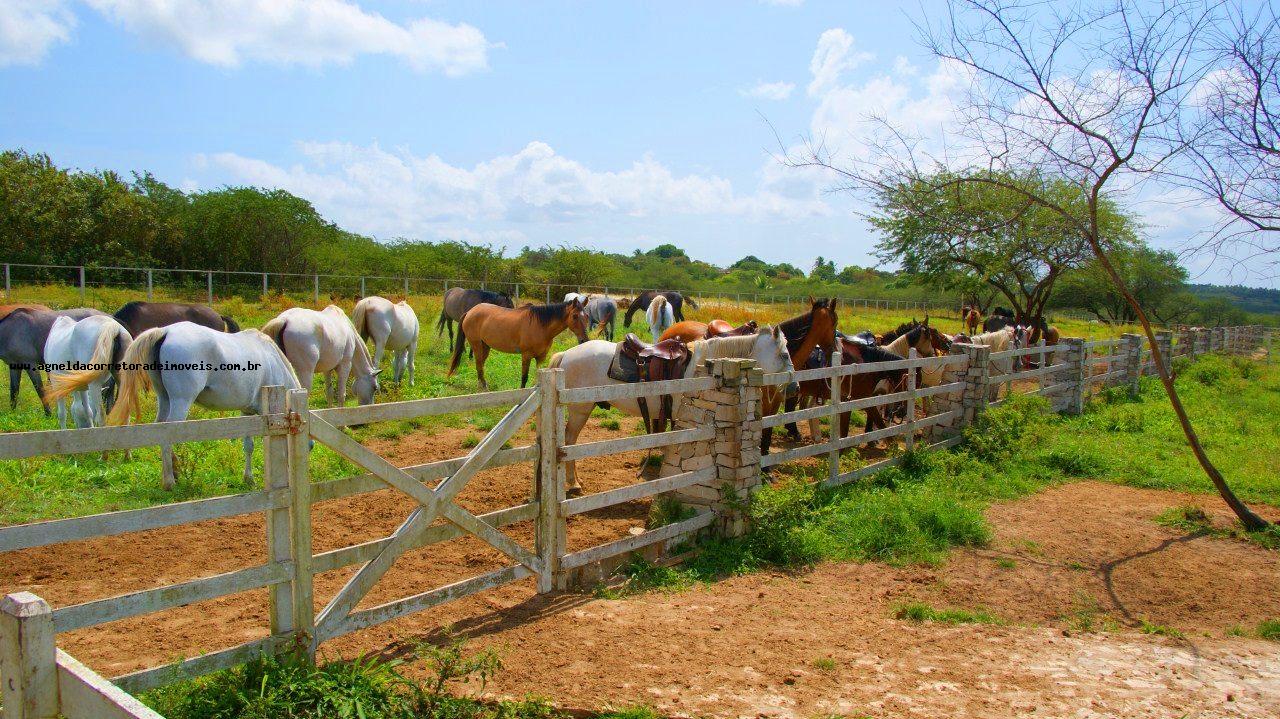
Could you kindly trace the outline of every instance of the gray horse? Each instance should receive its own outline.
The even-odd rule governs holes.
[[[512,299],[506,294],[484,290],[455,287],[446,291],[443,300],[443,306],[437,325],[437,337],[447,328],[450,342],[450,350],[454,350],[454,339],[453,322],[461,322],[463,315],[478,304],[486,303],[506,308],[515,308]],[[461,338],[461,332],[457,336]]]
[[[603,335],[608,341],[613,341],[617,311],[618,309],[616,301],[606,295],[591,295],[587,301],[584,310],[588,320],[588,331],[594,330],[598,326],[602,328]]]
[[[44,349],[50,330],[58,317],[65,316],[78,321],[87,317],[107,314],[93,308],[79,308],[56,311],[22,309],[15,310],[0,320],[0,359],[9,366],[10,396],[11,409],[16,408],[21,376],[25,370],[41,402],[46,416],[52,415],[50,408],[44,397],[44,390],[38,367],[44,360]]]

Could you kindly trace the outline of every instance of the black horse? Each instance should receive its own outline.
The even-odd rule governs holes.
[[[450,344],[450,350],[454,350],[454,339],[453,322],[460,322],[467,311],[479,304],[491,304],[506,308],[514,308],[513,300],[507,294],[486,290],[455,287],[446,291],[443,298],[443,306],[437,325],[437,337],[447,328]],[[457,337],[462,338],[461,331]]]
[[[686,298],[677,291],[667,291],[661,292],[652,290],[648,290],[639,294],[630,304],[624,317],[624,327],[630,327],[633,315],[638,311],[647,311],[653,298],[660,294],[665,297],[672,308],[675,322],[680,322],[685,320],[682,310],[683,304],[686,300],[693,309],[699,309],[697,303],[691,298]]]
[[[1003,307],[995,307],[987,318],[983,321],[983,332],[989,332],[996,331],[1008,326],[1016,326],[1018,323],[1013,312]]]

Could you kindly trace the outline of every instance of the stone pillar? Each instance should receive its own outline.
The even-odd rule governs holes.
[[[1176,349],[1178,356],[1188,356],[1194,354],[1194,342],[1195,334],[1188,329],[1182,329],[1177,334],[1177,344]]]
[[[1086,355],[1085,340],[1081,338],[1062,338],[1059,343],[1066,348],[1063,354],[1065,367],[1059,373],[1057,379],[1058,383],[1066,383],[1067,387],[1062,393],[1065,399],[1062,411],[1067,414],[1079,415],[1083,412],[1086,384]]]
[[[1131,333],[1122,334],[1123,346],[1125,350],[1125,370],[1123,382],[1127,385],[1131,396],[1136,397],[1139,392],[1139,382],[1142,372],[1142,353],[1145,339],[1140,335]]]
[[[1210,329],[1210,351],[1221,351],[1225,349],[1225,327],[1215,327]]]
[[[718,381],[713,389],[683,397],[675,412],[678,425],[685,427],[714,427],[714,438],[684,444],[667,452],[662,472],[664,476],[711,468],[715,470],[714,476],[704,481],[676,491],[675,496],[681,503],[717,513],[717,528],[722,536],[738,536],[746,531],[746,516],[744,511],[751,496],[763,482],[760,462],[762,373],[751,359],[717,359],[708,361],[698,374],[708,373]]]
[[[969,358],[965,371],[960,377],[966,383],[959,400],[963,414],[958,421],[958,427],[963,427],[972,423],[988,404],[990,388],[990,348],[985,346],[959,343],[952,343],[952,353],[965,355]]]
[[[1173,331],[1162,330],[1155,332],[1156,342],[1157,347],[1165,364],[1166,372],[1172,372]],[[1159,369],[1155,362],[1155,356],[1153,352],[1152,361],[1152,374],[1159,376]]]
[[[964,401],[968,387],[968,365],[974,361],[971,357],[968,363],[957,366],[948,365],[942,372],[940,384],[964,382],[967,386],[959,392],[933,396],[929,401],[933,404],[931,413],[941,414],[964,408]],[[963,429],[965,419],[963,411],[960,417],[936,424],[930,430],[930,441],[935,442],[945,439]],[[968,355],[966,348],[976,348],[976,345],[953,343],[950,352],[952,356]]]

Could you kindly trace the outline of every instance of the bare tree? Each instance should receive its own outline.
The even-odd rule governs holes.
[[[993,186],[1023,198],[1027,204],[1050,211],[1088,243],[1103,270],[1134,311],[1148,339],[1159,377],[1190,447],[1204,472],[1247,529],[1256,530],[1269,525],[1238,499],[1204,449],[1180,399],[1170,373],[1169,360],[1160,351],[1148,316],[1110,260],[1100,213],[1107,199],[1133,192],[1188,149],[1180,131],[1185,114],[1217,60],[1211,42],[1221,7],[1188,0],[1138,4],[1120,0],[1101,8],[1020,0],[950,0],[941,20],[919,26],[928,48],[941,60],[963,69],[972,81],[966,97],[958,104],[953,133],[943,141],[919,137],[881,118],[871,139],[870,162],[852,164],[833,155],[823,144],[809,143],[799,156],[791,154],[791,164],[818,165],[837,172],[845,189],[876,192],[906,184],[944,193],[954,186]],[[1083,202],[1068,202],[1042,190],[1043,184],[1020,179],[1058,176],[1079,187]]]

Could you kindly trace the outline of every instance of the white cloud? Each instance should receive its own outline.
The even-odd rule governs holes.
[[[870,53],[853,51],[854,41],[852,36],[840,27],[824,31],[820,37],[810,64],[810,70],[814,78],[808,87],[809,96],[819,97],[838,85],[843,73],[856,67],[874,56]]]
[[[785,82],[760,82],[753,87],[738,92],[741,96],[766,100],[779,101],[788,99],[795,87],[793,83]]]
[[[462,22],[455,25],[425,17],[400,24],[344,0],[220,0],[212,3],[147,0],[86,0],[87,4],[131,32],[174,47],[198,61],[233,68],[246,60],[312,66],[349,63],[358,55],[381,54],[396,57],[418,71],[439,71],[452,77],[487,68],[488,42],[479,30]]]
[[[68,42],[76,19],[61,0],[0,0],[0,66],[23,64],[35,64],[41,61],[55,44]]]
[[[544,142],[532,142],[515,154],[494,157],[468,168],[449,164],[436,155],[419,156],[408,151],[333,142],[300,144],[301,161],[286,167],[232,153],[222,153],[196,158],[196,165],[219,170],[235,182],[283,188],[312,200],[324,214],[352,230],[383,236],[402,234],[439,236],[443,229],[465,223],[504,223],[533,226],[622,217],[648,219],[681,216],[729,217],[752,220],[793,219],[828,215],[830,211],[814,187],[789,185],[782,179],[765,176],[753,194],[736,193],[728,180],[716,176],[678,175],[648,156],[619,171],[596,171],[557,153]]]

